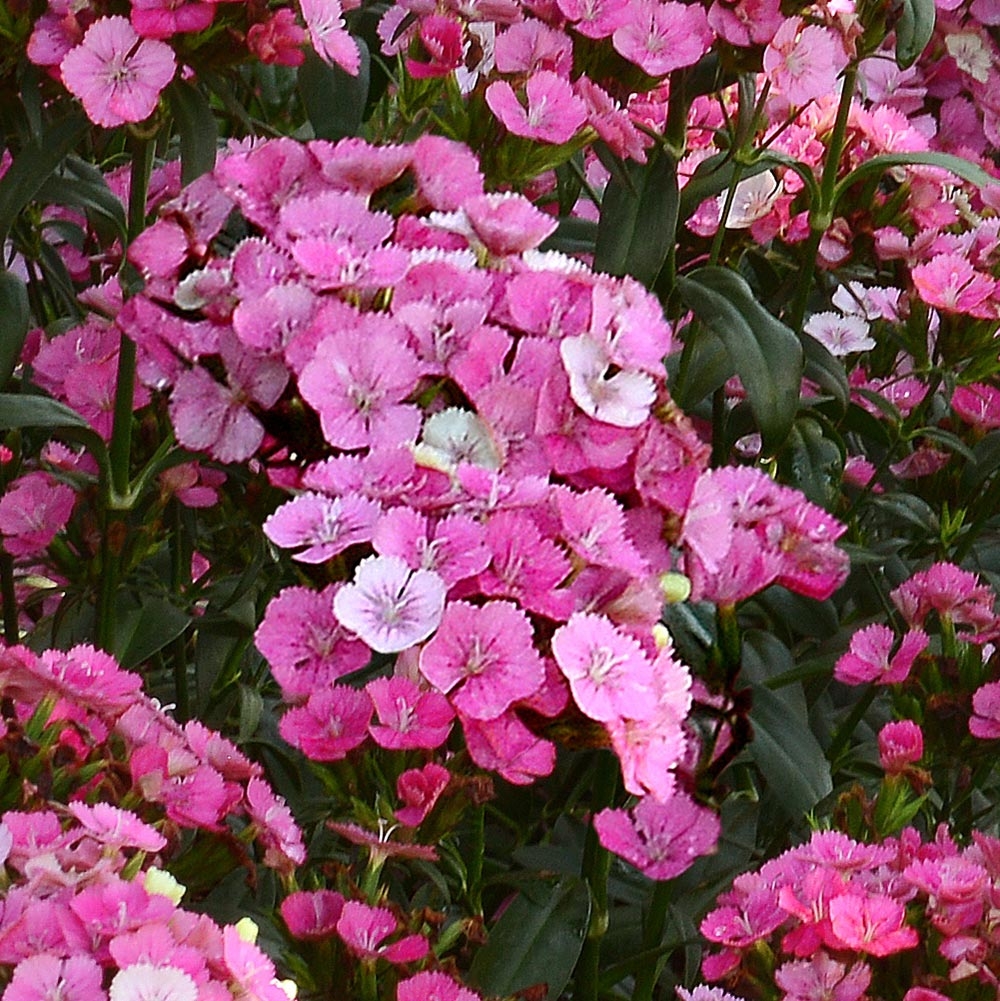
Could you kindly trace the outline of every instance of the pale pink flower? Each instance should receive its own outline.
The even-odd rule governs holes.
[[[994,594],[990,587],[980,582],[977,575],[946,562],[941,562],[915,574],[908,580],[891,592],[890,597],[910,626],[922,626],[932,611],[943,617],[947,617],[953,624],[967,626],[980,633],[991,629],[997,623],[993,608]]]
[[[4,1001],[105,1001],[107,994],[102,987],[103,971],[91,955],[76,954],[63,959],[49,952],[26,957],[14,967],[13,975],[3,994]]]
[[[569,142],[586,122],[587,114],[583,102],[575,96],[569,83],[551,71],[543,70],[529,77],[525,87],[526,105],[522,105],[510,84],[503,80],[494,81],[487,88],[485,97],[488,107],[512,134],[537,141],[558,144]]]
[[[558,221],[552,216],[539,210],[524,196],[514,192],[487,194],[466,200],[463,210],[473,234],[489,253],[498,256],[518,254],[538,246],[553,233]]]
[[[613,32],[612,40],[615,51],[653,77],[662,77],[676,69],[694,65],[706,54],[714,37],[703,8],[699,5],[683,4],[675,1],[639,0],[628,5],[629,20]]]
[[[893,631],[885,625],[875,623],[853,634],[848,651],[837,660],[834,669],[834,678],[847,684],[858,685],[873,682],[879,684],[899,684],[907,679],[917,656],[929,645],[929,637],[921,629],[911,629],[905,635],[896,652],[891,654],[895,638]]]
[[[744,1000],[728,993],[719,987],[712,987],[705,985],[699,985],[690,990],[678,986],[676,990],[677,996],[684,1001],[742,1001]]]
[[[618,629],[607,617],[585,613],[577,613],[552,636],[552,652],[560,669],[569,682],[575,702],[584,714],[603,723],[617,718],[641,719],[646,718],[655,699],[652,665],[637,641]]]
[[[374,527],[381,510],[380,505],[369,499],[356,495],[332,498],[313,492],[305,492],[285,503],[266,519],[263,526],[264,533],[275,544],[283,548],[307,547],[294,553],[292,558],[304,563],[322,563],[353,545],[370,541]]]
[[[560,342],[560,353],[569,381],[571,398],[585,414],[597,421],[623,428],[637,428],[649,417],[650,409],[656,398],[656,386],[652,377],[643,372],[624,370],[614,363],[606,347],[587,334],[579,337],[565,338]]]
[[[544,668],[534,645],[533,629],[525,613],[511,602],[490,601],[480,607],[456,600],[447,605],[436,633],[421,651],[419,665],[421,674],[439,690],[447,694],[460,686],[451,696],[452,703],[463,715],[482,720],[494,719],[515,702],[529,697],[540,688],[544,679]]]
[[[879,731],[878,742],[880,765],[887,774],[899,774],[906,770],[907,766],[920,760],[923,755],[923,736],[920,726],[911,720],[901,720],[888,723]]]
[[[422,768],[405,770],[398,778],[396,787],[397,795],[404,805],[396,811],[396,818],[407,827],[418,827],[431,811],[450,781],[451,775],[448,769],[434,762],[430,762]]]
[[[113,127],[129,122],[140,122],[149,117],[156,108],[160,94],[174,76],[176,65],[172,49],[161,41],[142,38],[123,16],[99,18],[89,27],[80,45],[68,52],[60,65],[62,79],[68,90],[81,100],[89,119],[100,126]]]
[[[438,747],[448,738],[454,718],[454,713],[448,700],[438,692],[421,690],[416,682],[400,675],[388,678],[377,678],[367,684],[366,689],[373,703],[379,724],[370,724],[369,729],[372,737],[379,746],[397,750]]]
[[[644,796],[631,810],[605,809],[596,815],[593,822],[601,844],[638,868],[650,879],[659,880],[672,879],[689,868],[697,857],[713,852],[721,830],[718,814],[697,804],[685,794],[678,792],[665,802],[659,802],[651,796]]]
[[[481,1001],[479,995],[461,985],[443,972],[424,971],[408,979],[399,981],[397,988],[397,1001]]]
[[[801,18],[795,17],[785,20],[766,47],[763,60],[764,71],[776,91],[784,96],[792,105],[801,106],[810,101],[835,92],[837,88],[837,77],[847,64],[847,55],[840,40],[834,32],[825,27],[817,25],[804,25]]]
[[[871,337],[869,324],[864,318],[856,315],[842,315],[836,312],[830,311],[812,314],[806,322],[804,331],[817,340],[835,357],[844,357],[851,354],[871,350],[876,346],[875,340]]]
[[[443,614],[446,588],[442,578],[431,570],[412,570],[401,558],[393,556],[370,556],[358,565],[353,581],[339,590],[334,598],[334,610],[340,624],[357,635],[370,647],[381,653],[399,652],[427,639],[437,628]]]
[[[299,0],[299,5],[315,52],[327,62],[338,65],[351,75],[357,75],[360,67],[360,55],[357,44],[347,31],[344,20],[341,0]]]
[[[168,842],[164,836],[144,822],[135,814],[108,803],[98,801],[91,806],[79,801],[68,804],[67,808],[70,814],[93,836],[109,847],[118,848],[130,847],[152,854],[163,849]]]
[[[189,974],[174,966],[155,966],[149,963],[137,963],[120,970],[110,984],[109,1001],[197,1001],[199,994],[197,984]]]
[[[785,1001],[861,1001],[871,979],[871,969],[865,963],[856,963],[848,968],[823,952],[817,952],[811,959],[786,962],[775,971],[775,982],[785,992]]]

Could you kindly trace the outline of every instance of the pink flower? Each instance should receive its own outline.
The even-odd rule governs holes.
[[[951,407],[959,417],[981,432],[1000,428],[1000,389],[984,383],[973,383],[966,386],[956,387],[951,400]]]
[[[969,721],[969,730],[975,736],[981,739],[993,740],[1000,739],[1000,682],[990,682],[979,687],[974,694],[972,702],[974,714]]]
[[[586,613],[575,613],[552,637],[552,651],[558,666],[569,682],[576,705],[590,718],[605,722],[618,718],[644,719],[655,700],[652,666],[636,640],[622,632],[603,616]]]
[[[631,811],[606,809],[594,817],[594,826],[602,845],[638,868],[650,879],[659,880],[672,879],[689,868],[696,858],[713,851],[721,831],[720,821],[716,813],[698,805],[685,794],[679,792],[662,803],[650,796],[643,797]]]
[[[294,12],[286,7],[278,10],[265,21],[254,24],[248,30],[246,40],[249,50],[264,63],[287,66],[300,66],[304,60],[303,46],[307,37],[306,32],[296,24]]]
[[[804,25],[801,18],[793,17],[784,21],[766,48],[763,61],[764,71],[777,92],[783,95],[792,105],[799,106],[836,91],[838,76],[847,64],[847,56],[841,41],[830,29],[817,25]]]
[[[638,427],[646,421],[656,397],[655,381],[645,372],[624,370],[612,360],[608,348],[587,334],[579,337],[565,338],[560,342],[560,353],[569,381],[571,398],[583,412],[597,421],[623,428]]]
[[[997,287],[996,280],[986,274],[977,271],[965,256],[955,253],[938,254],[926,263],[915,266],[911,269],[911,276],[918,294],[927,304],[948,312],[969,314],[976,317],[990,319],[995,317],[995,308],[989,302]]]
[[[362,496],[354,495],[332,498],[313,492],[306,492],[285,503],[266,519],[263,529],[268,538],[281,548],[307,547],[293,554],[294,559],[306,563],[322,563],[353,545],[371,540],[373,528],[381,510],[377,503]]]
[[[552,772],[555,764],[555,747],[549,742],[538,737],[529,730],[514,713],[506,712],[493,720],[483,721],[462,717],[462,724],[469,753],[475,763],[486,770],[495,771],[513,785],[526,785]]]
[[[481,1001],[480,996],[472,991],[465,988],[442,972],[428,971],[419,973],[408,979],[399,981],[397,988],[397,1001]]]
[[[336,929],[348,949],[355,955],[364,959],[380,957],[394,963],[407,963],[423,958],[428,953],[428,943],[421,935],[406,936],[387,946],[380,944],[398,929],[398,923],[392,912],[386,908],[371,907],[359,901],[349,899],[344,904]]]
[[[124,17],[113,16],[98,19],[88,29],[80,45],[68,52],[60,66],[63,81],[69,91],[82,101],[88,117],[98,125],[112,127],[129,122],[140,122],[149,117],[155,109],[161,92],[173,78],[176,66],[172,49],[163,42],[151,39],[142,39]]]
[[[142,821],[133,813],[104,802],[96,802],[91,806],[81,802],[71,802],[67,808],[70,814],[94,837],[110,848],[131,847],[150,854],[163,850],[167,843],[166,837]]]
[[[277,795],[266,780],[258,776],[252,776],[247,784],[245,800],[249,819],[256,828],[257,837],[265,848],[265,865],[287,875],[305,861],[306,854],[302,833],[284,799]]]
[[[882,957],[917,946],[919,939],[916,929],[905,925],[906,911],[900,902],[884,894],[874,893],[865,894],[849,892],[837,895],[829,902],[829,915],[832,934],[842,946],[875,956]]]
[[[328,63],[334,63],[352,75],[357,75],[360,67],[360,55],[357,44],[347,31],[344,24],[342,0],[299,0],[299,4],[315,52]]]
[[[194,979],[182,969],[171,965],[155,965],[145,961],[128,966],[116,973],[110,985],[109,1001],[197,1001],[199,994],[198,987]]]
[[[852,637],[848,651],[839,658],[834,669],[834,677],[847,684],[858,685],[873,682],[880,684],[897,684],[906,680],[916,658],[929,644],[929,637],[921,629],[911,629],[905,635],[896,653],[889,657],[895,638],[890,627],[875,623],[855,633]]]
[[[544,668],[535,647],[532,627],[526,615],[511,602],[492,601],[478,607],[462,602],[452,602],[447,605],[435,635],[421,651],[419,665],[421,674],[439,690],[447,694],[460,685],[459,690],[451,696],[452,703],[463,715],[483,720],[495,719],[514,702],[530,697],[540,688],[544,679]]]
[[[818,952],[809,960],[786,962],[775,971],[775,982],[785,993],[785,1001],[861,1001],[871,979],[871,969],[865,963],[857,963],[847,968],[844,964],[833,959],[824,952]]]
[[[41,554],[68,522],[76,501],[76,494],[71,487],[57,482],[45,473],[35,472],[16,479],[0,499],[0,532],[3,536],[3,546],[11,556],[35,556]]]
[[[881,768],[888,774],[899,774],[905,771],[907,766],[920,760],[924,753],[923,736],[920,726],[908,719],[887,723],[878,733],[878,744]]]
[[[612,38],[614,49],[626,59],[638,66],[651,77],[662,77],[676,69],[694,65],[706,54],[713,40],[713,35],[703,8],[699,5],[690,5],[668,0],[662,3],[655,0],[639,0],[628,5],[629,20],[614,31]]]
[[[5,1001],[105,1001],[107,995],[102,986],[103,973],[100,966],[91,956],[78,954],[63,958],[47,953],[26,957],[14,967],[13,975],[3,995]]]
[[[306,940],[319,940],[329,937],[334,933],[345,902],[343,895],[339,892],[327,890],[316,891],[296,891],[283,898],[280,907],[281,916],[293,937]]]
[[[451,775],[448,769],[433,762],[430,762],[420,769],[408,769],[402,773],[397,781],[397,795],[405,805],[396,811],[396,816],[399,821],[409,827],[418,827],[431,811],[450,781]]]
[[[448,738],[454,717],[454,713],[448,700],[438,692],[421,690],[415,682],[400,675],[389,678],[378,678],[368,683],[366,690],[372,700],[379,723],[370,725],[370,733],[379,746],[397,750],[419,748],[431,749],[440,746]]]
[[[551,71],[543,70],[530,76],[525,86],[526,106],[520,103],[511,85],[503,80],[494,81],[486,89],[486,102],[490,109],[508,130],[515,135],[541,142],[560,144],[569,142],[586,122],[587,114],[585,104],[575,96],[569,83]]]
[[[432,571],[411,569],[402,559],[394,556],[371,556],[358,565],[353,582],[340,589],[334,597],[334,612],[342,626],[358,635],[369,647],[381,653],[399,652],[427,639],[438,627],[444,610],[445,586],[440,576]]]
[[[949,563],[937,563],[917,573],[890,593],[890,597],[910,626],[922,626],[932,610],[942,617],[947,617],[953,624],[969,626],[979,634],[994,628],[996,617],[993,610],[994,596],[990,587],[980,583],[978,576]]]
[[[407,57],[405,61],[407,72],[416,79],[423,79],[445,76],[463,64],[463,33],[462,26],[456,18],[438,14],[430,14],[419,19],[418,37],[424,58]]]
[[[536,247],[554,232],[558,222],[554,217],[537,209],[526,197],[514,192],[487,194],[466,200],[463,210],[473,233],[491,255],[502,256],[518,254]]]
[[[372,709],[371,702],[367,694],[344,685],[335,685],[313,692],[304,706],[290,709],[280,721],[279,730],[284,739],[315,761],[337,761],[345,757],[350,750],[361,745],[366,738]]]
[[[132,0],[131,22],[136,31],[145,38],[165,39],[179,33],[191,33],[203,31],[213,22],[215,11],[215,3],[183,0]]]

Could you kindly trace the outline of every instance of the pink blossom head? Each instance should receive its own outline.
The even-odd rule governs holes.
[[[901,720],[886,724],[878,733],[878,743],[881,767],[888,774],[898,774],[906,770],[908,765],[916,763],[923,755],[923,735],[920,726],[910,720]]]
[[[176,65],[172,49],[163,42],[153,39],[142,39],[125,17],[113,16],[98,19],[89,27],[80,44],[67,53],[60,66],[61,74],[67,89],[82,101],[88,117],[97,124],[109,127],[146,120],[155,110],[160,94],[174,76]]]
[[[435,971],[426,971],[399,982],[397,988],[397,1001],[482,1001],[479,995],[463,986],[444,973]]]

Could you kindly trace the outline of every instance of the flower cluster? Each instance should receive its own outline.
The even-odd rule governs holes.
[[[942,826],[933,841],[925,841],[913,828],[875,845],[855,841],[835,831],[815,832],[810,841],[768,862],[757,871],[741,875],[702,922],[701,933],[719,948],[703,960],[703,975],[749,997],[756,996],[752,983],[774,984],[779,998],[795,1001],[831,997],[852,1001],[871,996],[903,996],[911,999],[948,997],[951,984],[965,984],[969,997],[993,997],[997,988],[998,942],[993,914],[1000,875],[1000,841],[978,833],[970,846],[961,849]]]

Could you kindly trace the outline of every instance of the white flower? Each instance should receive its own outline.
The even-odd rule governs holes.
[[[813,314],[806,323],[804,327],[805,332],[823,344],[833,356],[841,357],[854,353],[870,350],[876,346],[875,340],[869,336],[869,325],[862,317],[854,315],[843,316],[833,311]]]
[[[109,994],[109,1001],[197,1001],[198,989],[194,980],[184,971],[172,966],[155,966],[149,963],[138,963],[118,971],[111,983]]]

